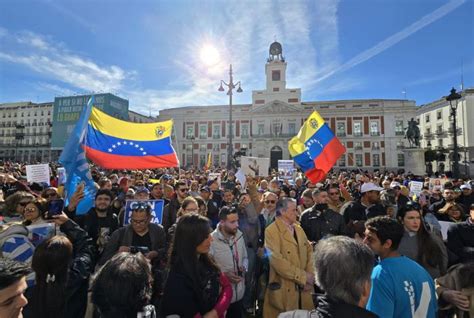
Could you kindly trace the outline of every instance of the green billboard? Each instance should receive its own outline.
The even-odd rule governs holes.
[[[59,149],[63,148],[76,123],[79,118],[82,111],[92,95],[82,95],[78,96],[56,97],[54,103],[52,134],[51,149]],[[125,120],[128,120],[128,116],[129,104],[128,100],[121,98],[109,93],[103,94],[95,94],[94,97],[95,101],[94,106],[102,110],[106,113],[114,117]]]

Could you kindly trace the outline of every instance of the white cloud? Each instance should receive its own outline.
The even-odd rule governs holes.
[[[50,91],[51,92],[57,96],[65,96],[77,94],[78,93],[72,90],[55,84],[44,82],[38,82],[40,83],[35,83],[34,86],[39,89],[42,90]]]

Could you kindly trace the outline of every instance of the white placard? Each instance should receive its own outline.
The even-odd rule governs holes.
[[[268,158],[246,157],[241,157],[241,168],[243,171],[245,175],[249,175],[253,177],[258,176],[264,176],[264,177],[268,176],[268,172],[270,164],[270,159]]]
[[[26,167],[26,171],[27,181],[30,183],[36,182],[37,183],[46,183],[50,186],[50,172],[49,165],[47,164],[39,164],[37,165],[27,165]]]
[[[415,181],[411,181],[410,184],[410,193],[415,195],[418,196],[419,196],[423,189],[423,182]]]
[[[235,175],[236,179],[240,182],[241,186],[241,189],[245,189],[246,183],[246,177],[242,169],[239,169],[236,173]]]
[[[287,180],[291,181],[295,179],[296,169],[294,165],[294,161],[292,160],[278,160],[278,172],[279,180]]]

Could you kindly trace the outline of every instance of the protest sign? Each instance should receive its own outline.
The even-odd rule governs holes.
[[[240,168],[236,173],[235,175],[236,179],[240,182],[242,189],[245,189],[246,183],[246,178],[244,172]]]
[[[58,185],[65,184],[66,182],[67,177],[66,172],[64,167],[60,167],[57,169],[58,181]]]
[[[241,168],[245,175],[249,175],[253,177],[258,176],[268,176],[268,174],[270,163],[270,159],[268,158],[246,157],[241,157]]]
[[[132,211],[136,204],[143,203],[144,203],[148,204],[151,208],[151,214],[152,218],[151,223],[160,224],[162,224],[163,211],[164,205],[164,201],[162,200],[145,200],[141,201],[135,200],[127,200],[126,203],[124,217],[124,225],[126,225],[130,224],[131,215]]]
[[[296,173],[296,169],[294,165],[294,161],[292,160],[278,160],[278,174],[279,180],[294,180],[294,178]]]
[[[30,183],[36,182],[37,183],[45,183],[49,185],[50,185],[50,172],[49,165],[47,164],[39,164],[35,165],[27,165],[26,167],[26,171],[27,181]]]
[[[436,189],[439,190],[443,190],[444,188],[444,184],[445,184],[447,180],[446,179],[438,178],[430,178],[429,181],[430,190]]]
[[[423,182],[415,181],[411,181],[409,185],[410,187],[410,193],[413,195],[419,196],[423,189]]]

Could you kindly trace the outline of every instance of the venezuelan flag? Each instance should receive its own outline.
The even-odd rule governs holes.
[[[168,167],[178,167],[178,159],[174,150],[171,144],[171,133],[173,124],[172,120],[154,123],[133,123],[120,120],[110,116],[93,106],[88,122],[83,147],[88,158],[101,167],[108,169],[142,169]]]
[[[310,180],[314,183],[321,181],[334,165],[340,156],[345,153],[345,148],[336,137],[319,113],[315,111],[308,118],[301,128],[297,136],[293,137],[288,144],[289,151],[294,160],[299,166]]]

